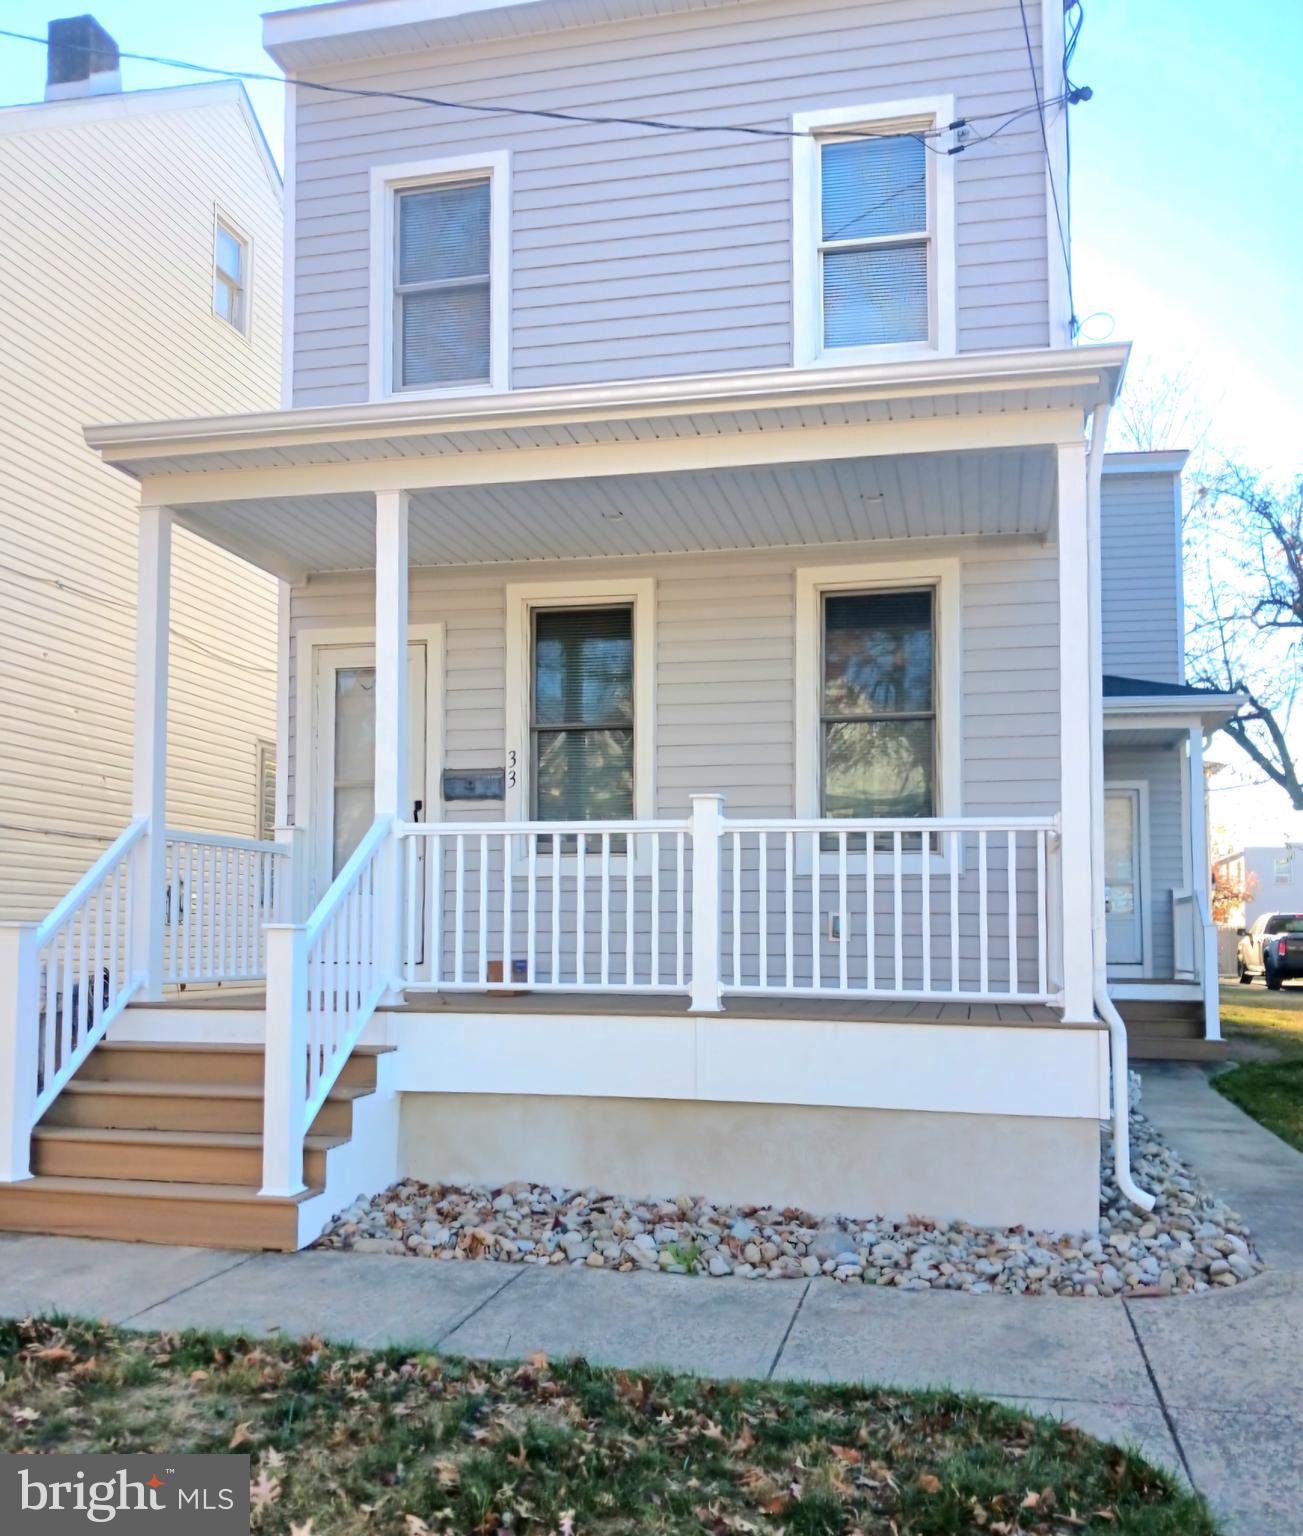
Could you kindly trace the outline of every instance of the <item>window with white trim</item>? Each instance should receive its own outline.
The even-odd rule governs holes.
[[[248,333],[249,242],[228,223],[218,217],[214,225],[213,312],[242,335]]]
[[[393,359],[395,391],[488,382],[491,375],[491,187],[488,175],[401,189],[396,193],[394,271]]]
[[[953,163],[944,141],[924,138],[954,118],[951,98],[930,98],[861,108],[839,108],[793,116],[795,362],[799,365],[848,363],[908,357],[931,351],[955,351],[953,221]]]
[[[821,815],[832,818],[914,818],[936,814],[936,744],[934,594],[931,588],[861,592],[827,592],[822,595],[822,667],[820,714]]]
[[[625,604],[607,607],[539,607],[532,610],[530,756],[530,778],[534,819],[545,821],[621,820],[633,817],[635,746],[633,608]]]

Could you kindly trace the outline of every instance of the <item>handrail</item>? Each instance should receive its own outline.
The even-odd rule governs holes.
[[[304,924],[304,932],[308,949],[312,947],[331,918],[345,899],[354,882],[386,838],[393,824],[393,817],[381,817],[376,819],[334,879]]]
[[[241,837],[232,835],[190,831],[185,829],[169,828],[165,833],[165,838],[170,841],[183,841],[190,844],[286,856],[285,846],[275,841]]]
[[[111,845],[79,879],[36,928],[34,942],[38,949],[46,945],[68,917],[75,913],[127,850],[132,847],[148,826],[148,819],[141,817],[131,822]]]
[[[1055,831],[1055,818],[1051,816],[971,816],[942,818],[720,818],[727,832],[845,832],[855,834],[865,831],[915,833],[933,832],[1020,831]]]

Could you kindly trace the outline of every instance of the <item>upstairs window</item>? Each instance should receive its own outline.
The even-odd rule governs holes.
[[[820,256],[824,348],[927,341],[929,333],[929,246],[926,148],[919,138],[904,135],[820,143]]]
[[[923,138],[954,118],[950,98],[798,114],[793,119],[793,189],[794,360],[797,366],[884,361],[955,350],[953,163],[944,140],[938,144]]]
[[[509,273],[509,156],[503,151],[372,170],[371,235],[375,257],[371,264],[370,384],[372,398],[470,393],[507,389]]]
[[[490,267],[490,184],[487,177],[402,191],[397,198],[395,277],[395,388],[400,390],[489,382],[490,375],[491,272]]]
[[[249,252],[248,241],[220,217],[215,223],[213,293],[213,312],[244,336],[248,334],[248,282]]]

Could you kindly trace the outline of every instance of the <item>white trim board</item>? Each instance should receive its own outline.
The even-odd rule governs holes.
[[[370,401],[420,400],[502,394],[509,390],[511,283],[511,155],[507,150],[485,150],[474,154],[442,157],[370,168],[368,376]],[[488,176],[490,189],[490,378],[481,385],[457,384],[441,388],[399,389],[394,380],[393,296],[396,193],[401,190],[476,175]]]
[[[929,335],[926,341],[829,348],[824,347],[819,249],[821,233],[821,143],[818,130],[889,126],[941,128],[955,119],[953,94],[793,112],[792,179],[793,362],[796,367],[842,366],[858,363],[879,363],[956,353],[957,344],[954,156],[927,152]]]

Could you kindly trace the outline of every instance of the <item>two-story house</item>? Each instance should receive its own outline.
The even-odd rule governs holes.
[[[354,1195],[405,1175],[708,1191],[716,1197],[1073,1229],[1098,1222],[1100,1119],[1113,1119],[1120,1186],[1142,1205],[1128,1166],[1125,1024],[1110,999],[1105,947],[1123,943],[1124,882],[1155,917],[1116,965],[1181,987],[1176,930],[1204,919],[1194,825],[1182,912],[1157,817],[1193,778],[1197,714],[1234,704],[1181,694],[1179,610],[1152,653],[1100,590],[1143,522],[1124,503],[1172,505],[1173,466],[1104,460],[1104,431],[1128,349],[1074,345],[1060,216],[1067,175],[1061,4],[873,0],[849,8],[824,0],[348,0],[267,17],[265,38],[288,83],[286,404],[278,412],[90,428],[90,444],[139,484],[140,618],[136,820],[45,926],[0,936],[0,1219],[9,1224],[294,1248]],[[224,851],[164,822],[170,547],[180,528],[281,578],[276,854]],[[220,1008],[167,989],[233,971],[266,984]],[[1112,793],[1151,784],[1132,807],[1150,862],[1141,884]],[[103,966],[105,1004],[89,1019],[69,981]],[[1104,637],[1111,673],[1139,681],[1137,718],[1104,680]],[[1168,528],[1160,586],[1179,594],[1178,549]]]

